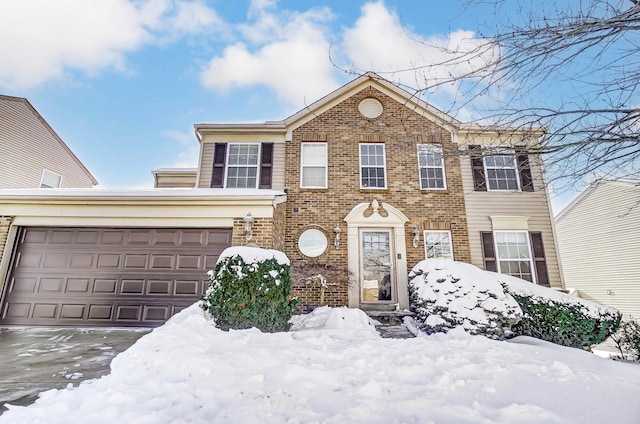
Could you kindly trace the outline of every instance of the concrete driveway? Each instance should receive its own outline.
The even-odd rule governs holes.
[[[69,384],[76,386],[83,380],[99,378],[109,373],[111,360],[119,353],[127,349],[151,329],[145,328],[65,328],[43,327],[0,327],[0,414],[7,410],[5,403],[20,405],[28,405],[36,401],[39,393],[47,390],[64,388]]]

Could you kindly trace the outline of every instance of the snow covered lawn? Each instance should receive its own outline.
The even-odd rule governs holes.
[[[381,339],[361,310],[342,308],[321,308],[308,315],[294,317],[293,332],[266,335],[254,329],[225,332],[218,329],[195,304],[147,335],[113,360],[111,374],[100,379],[83,382],[79,387],[45,392],[36,403],[28,407],[12,407],[0,417],[0,423],[243,423],[588,423],[594,422],[640,423],[640,365],[607,360],[577,349],[567,348],[529,338],[517,338],[507,342],[494,341],[481,336],[469,336],[463,330],[406,340]]]

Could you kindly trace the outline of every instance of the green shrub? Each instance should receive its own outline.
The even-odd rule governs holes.
[[[592,345],[600,343],[617,330],[620,324],[621,314],[616,310],[604,307],[596,308],[589,308],[586,304],[579,302],[562,302],[531,294],[509,292],[518,303],[524,314],[523,319],[512,328],[515,334],[529,336],[566,346],[587,349]],[[505,290],[509,291],[506,285]]]
[[[617,332],[612,337],[612,338],[621,354],[622,359],[633,361],[640,361],[640,323],[632,319],[623,322]]]
[[[290,268],[287,260],[286,264],[280,263],[275,257],[269,258],[263,258],[246,264],[242,255],[238,254],[227,256],[223,253],[214,271],[209,273],[209,287],[205,295],[201,299],[201,306],[204,310],[209,311],[215,320],[216,326],[224,330],[235,329],[243,329],[255,327],[264,332],[274,332],[285,331],[289,329],[289,322],[298,300],[290,298],[291,287]]]

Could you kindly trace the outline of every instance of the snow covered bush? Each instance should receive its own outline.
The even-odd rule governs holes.
[[[461,327],[470,334],[480,334],[495,339],[501,340],[512,336],[512,327],[520,320],[522,313],[518,304],[510,295],[505,292],[502,286],[495,278],[485,275],[483,271],[472,265],[448,260],[424,260],[417,264],[409,274],[409,289],[411,310],[416,314],[416,325],[426,333],[446,332],[451,329]]]
[[[544,287],[510,276],[495,273],[505,287],[506,291],[518,302],[524,314],[522,319],[513,329],[516,335],[522,335],[529,336],[566,346],[587,349],[591,346],[602,342],[619,328],[621,317],[620,312],[612,308],[569,295],[556,290]]]
[[[201,299],[201,308],[211,313],[218,327],[224,330],[256,327],[264,332],[274,332],[289,330],[289,322],[298,300],[290,298],[291,289],[290,264],[285,254],[279,251],[250,247],[233,247],[225,250],[219,257],[215,270],[209,272],[209,286],[207,292]]]
[[[640,361],[640,323],[632,319],[624,321],[616,333],[612,337],[613,340],[620,353],[622,359],[634,361]]]

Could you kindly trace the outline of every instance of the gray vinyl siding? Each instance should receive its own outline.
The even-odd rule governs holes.
[[[625,182],[603,181],[593,186],[581,197],[558,216],[556,227],[559,249],[562,259],[566,288],[576,288],[580,297],[613,307],[628,315],[640,319],[640,203],[640,187],[632,183]]]
[[[199,172],[198,187],[203,188],[211,188],[211,183],[213,164],[213,160],[215,143],[202,141],[201,148],[201,154],[199,168]]]
[[[286,143],[275,143],[274,145],[272,183],[272,189],[279,190],[284,190],[285,186],[285,157]]]
[[[205,187],[207,188],[211,186],[212,170],[213,168],[214,142],[203,141],[201,149],[202,149],[199,169],[198,187]],[[272,189],[279,190],[284,190],[285,168],[285,157],[286,143],[274,143],[272,170]]]
[[[541,174],[541,169],[538,162],[532,159],[530,164],[534,182],[534,192],[510,191],[474,191],[474,185],[471,167],[470,158],[465,154],[461,158],[463,189],[464,189],[471,258],[472,264],[484,269],[480,232],[493,230],[490,216],[528,216],[528,230],[532,232],[537,231],[542,232],[543,241],[550,285],[554,287],[562,287],[562,283],[554,240],[554,232],[547,192]]]
[[[0,98],[0,188],[39,188],[44,168],[62,177],[61,188],[89,188],[93,186],[93,181],[66,146],[58,139],[25,102]]]

